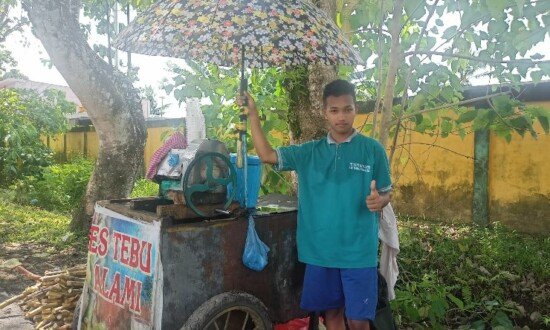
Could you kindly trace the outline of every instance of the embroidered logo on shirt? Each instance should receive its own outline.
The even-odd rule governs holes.
[[[370,165],[366,165],[357,163],[351,163],[350,161],[349,169],[351,170],[367,172],[370,172],[371,168],[371,166]]]

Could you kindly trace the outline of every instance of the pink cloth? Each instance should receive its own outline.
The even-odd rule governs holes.
[[[182,149],[186,148],[188,144],[184,135],[180,132],[176,132],[166,140],[164,144],[160,148],[156,150],[151,159],[148,170],[146,176],[148,179],[152,180],[156,174],[158,169],[158,166],[170,151],[172,149]]]

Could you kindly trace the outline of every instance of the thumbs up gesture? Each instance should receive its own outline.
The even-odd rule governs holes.
[[[376,187],[376,181],[372,179],[371,183],[370,188],[370,194],[366,199],[366,205],[372,213],[373,212],[380,212],[384,206],[385,207],[390,201],[390,197],[389,193],[380,195]]]

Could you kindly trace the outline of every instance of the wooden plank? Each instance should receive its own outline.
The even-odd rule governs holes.
[[[177,220],[184,219],[202,219],[202,217],[198,216],[193,210],[185,205],[181,204],[174,204],[170,205],[161,205],[157,206],[156,213],[158,217],[171,217]],[[217,215],[216,209],[223,209],[224,204],[212,204],[208,205],[199,205],[196,207],[206,214]],[[235,210],[239,207],[239,203],[232,203],[229,208],[229,211],[233,212]]]
[[[169,200],[163,198],[153,197],[148,197],[146,198],[142,198],[132,199],[129,204],[130,209],[137,210],[152,212],[156,212],[157,206],[160,205],[169,205],[174,203]]]
[[[109,201],[105,201],[97,202],[101,205],[113,211],[126,216],[133,219],[140,220],[147,222],[159,221],[160,220],[155,214],[155,213],[137,210],[133,210],[129,208],[128,204],[131,200],[127,200],[128,203],[122,204],[120,202],[112,203],[107,202]]]

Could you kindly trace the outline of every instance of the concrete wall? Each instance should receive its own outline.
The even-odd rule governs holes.
[[[438,138],[414,132],[409,132],[398,137],[398,145],[405,146],[396,151],[392,166],[392,174],[396,185],[395,194],[395,206],[396,212],[453,222],[471,222],[474,178],[474,134],[469,134],[463,139],[457,136]],[[489,222],[500,222],[509,227],[522,231],[536,233],[550,233],[550,138],[537,123],[535,129],[539,135],[538,139],[533,139],[528,133],[524,138],[514,133],[511,143],[508,143],[502,138],[490,133],[488,171],[488,188]],[[363,125],[367,115],[358,115],[356,119],[357,126]],[[550,101],[546,102],[529,103],[539,105],[550,110]]]
[[[83,155],[94,158],[97,157],[99,149],[99,141],[97,135],[92,126],[77,128],[65,134],[61,134],[49,139],[44,139],[44,141],[54,152],[58,160],[65,160],[74,155]],[[144,152],[144,168],[148,167],[151,158],[154,153],[163,143],[163,135],[168,135],[177,128],[183,126],[185,120],[181,119],[156,119],[158,120],[147,121],[147,139]]]

